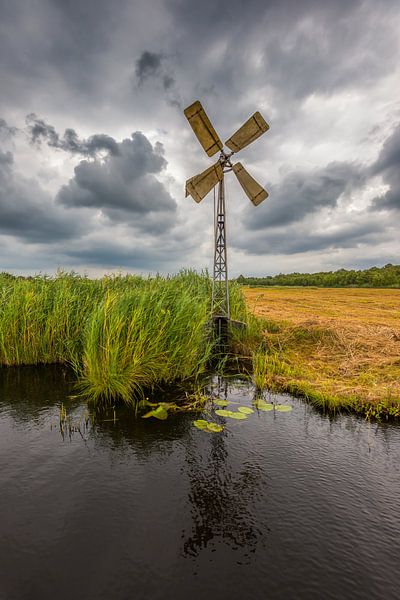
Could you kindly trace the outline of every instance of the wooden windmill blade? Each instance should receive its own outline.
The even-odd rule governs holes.
[[[223,170],[220,161],[219,161],[201,173],[187,180],[186,185],[186,197],[189,195],[198,203],[210,192],[215,185],[221,181],[223,177]]]
[[[264,200],[268,197],[268,193],[248,172],[241,163],[235,163],[232,168],[241,186],[248,197],[253,204],[257,206]]]
[[[196,136],[208,156],[212,156],[223,149],[223,145],[217,133],[199,101],[196,101],[184,110],[184,113]]]
[[[259,137],[269,129],[269,125],[257,110],[224,144],[234,152],[237,152],[251,143]]]

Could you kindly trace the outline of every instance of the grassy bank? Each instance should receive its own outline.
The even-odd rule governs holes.
[[[215,365],[215,341],[209,332],[211,281],[207,275],[186,271],[172,277],[143,278],[136,276],[115,276],[92,280],[72,274],[59,273],[56,277],[17,278],[0,273],[0,366],[62,363],[72,365],[78,379],[79,391],[93,402],[113,403],[119,398],[132,405],[146,391],[184,381],[194,386],[210,368],[210,359],[214,357],[214,367],[221,368],[221,361]],[[241,288],[238,284],[230,283],[232,318],[249,324],[245,330],[234,330],[226,363],[237,372],[247,369],[257,387],[285,391],[304,396],[317,407],[330,411],[347,410],[376,417],[385,416],[400,417],[400,290],[281,288]]]
[[[277,288],[243,288],[249,308],[264,321],[263,341],[255,357],[255,371],[262,374],[264,386],[305,396],[314,405],[331,411],[346,410],[376,417],[400,417],[400,290],[356,289]]]
[[[0,364],[4,366],[29,364],[66,363],[72,365],[79,379],[81,391],[91,400],[109,402],[121,397],[127,403],[134,402],[143,389],[185,380],[195,380],[206,371],[214,343],[206,326],[210,313],[210,280],[207,276],[188,271],[172,277],[141,278],[136,276],[107,277],[97,280],[91,280],[74,275],[61,273],[56,277],[16,278],[0,274]],[[238,286],[232,286],[231,299],[234,318],[245,320],[246,307]]]

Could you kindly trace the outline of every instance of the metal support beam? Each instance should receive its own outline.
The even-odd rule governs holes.
[[[218,183],[218,197],[215,209],[215,239],[212,296],[212,312],[213,318],[220,321],[224,320],[226,322],[230,317],[229,291],[228,282],[227,254],[226,241],[226,220],[225,203],[224,178]]]

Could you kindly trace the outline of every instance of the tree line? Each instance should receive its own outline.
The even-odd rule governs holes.
[[[302,273],[280,274],[272,276],[258,277],[245,277],[241,274],[236,281],[240,284],[258,287],[267,286],[304,286],[327,287],[374,287],[400,288],[400,265],[394,265],[389,263],[382,267],[373,267],[363,270],[350,270],[342,269],[334,271],[311,273]]]

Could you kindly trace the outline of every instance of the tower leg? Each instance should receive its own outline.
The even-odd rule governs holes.
[[[223,323],[226,326],[230,316],[227,257],[226,240],[226,221],[225,204],[224,179],[223,177],[218,186],[218,199],[215,212],[215,243],[214,254],[213,277],[212,300],[212,314],[214,319],[217,323],[217,330],[219,334],[222,334]]]

